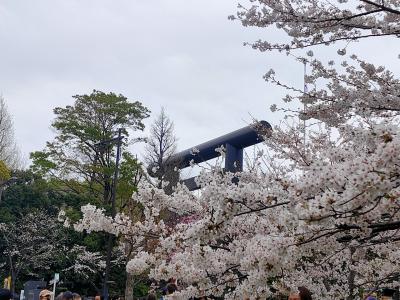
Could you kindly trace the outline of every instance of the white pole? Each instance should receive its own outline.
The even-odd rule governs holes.
[[[52,292],[51,300],[55,300],[55,296],[56,286],[56,280],[54,280],[53,285],[53,294]]]
[[[53,292],[51,296],[51,300],[55,300],[56,285],[59,280],[59,273],[55,273],[53,281]]]

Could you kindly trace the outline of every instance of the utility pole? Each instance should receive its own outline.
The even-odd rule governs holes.
[[[116,213],[116,204],[115,202],[116,198],[117,184],[119,173],[119,167],[121,152],[122,139],[124,138],[122,135],[122,130],[121,127],[118,131],[118,137],[103,141],[95,145],[97,147],[105,147],[117,142],[117,149],[115,166],[114,175],[112,186],[111,201],[111,216],[114,220]],[[106,266],[103,284],[103,300],[109,300],[109,288],[108,286],[110,274],[111,264],[112,248],[113,250],[114,238],[110,232],[108,235],[107,249],[106,260]]]

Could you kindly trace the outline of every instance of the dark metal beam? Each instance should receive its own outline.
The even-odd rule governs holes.
[[[167,163],[176,166],[180,169],[190,166],[190,162],[199,163],[218,157],[220,154],[214,150],[222,145],[226,148],[227,144],[237,149],[242,149],[254,145],[263,141],[260,133],[270,132],[272,129],[271,125],[265,121],[261,121],[253,125],[248,126],[211,140],[176,154],[169,159]],[[198,153],[194,153],[193,149],[198,150]]]
[[[230,172],[239,172],[243,170],[243,149],[250,146],[257,144],[263,141],[263,136],[270,136],[272,129],[271,125],[265,121],[259,121],[259,122],[232,132],[178,153],[172,156],[165,164],[182,169],[188,167],[192,163],[200,163],[220,156],[221,154],[214,150],[222,146],[225,148],[225,171]],[[200,188],[195,181],[195,176],[181,181],[184,184],[192,191]],[[148,172],[153,177],[152,166],[148,166]]]

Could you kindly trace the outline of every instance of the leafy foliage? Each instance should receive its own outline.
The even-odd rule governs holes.
[[[113,145],[102,145],[98,143],[112,139],[118,129],[122,127],[122,133],[125,137],[124,148],[131,142],[130,133],[144,128],[143,119],[148,117],[149,111],[139,102],[129,102],[126,97],[112,93],[106,93],[94,90],[90,95],[74,95],[75,102],[73,106],[68,106],[64,108],[58,107],[53,110],[56,116],[52,126],[57,131],[57,135],[53,142],[48,142],[45,150],[31,153],[31,158],[33,162],[32,170],[63,181],[73,191],[77,193],[87,192],[90,197],[103,199],[104,204],[108,204],[111,198],[112,176],[114,172],[115,151]],[[132,168],[136,170],[137,162],[132,158],[125,155],[126,160],[122,163],[126,166],[130,163]],[[73,178],[81,182],[80,186],[68,185],[68,180]]]
[[[11,178],[11,173],[9,169],[7,168],[6,164],[2,161],[0,161],[0,181],[5,181]]]

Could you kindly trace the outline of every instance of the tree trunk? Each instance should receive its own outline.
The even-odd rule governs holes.
[[[349,268],[348,283],[349,294],[347,298],[347,300],[354,300],[354,288],[355,288],[354,284],[355,276],[355,272]],[[350,258],[349,263],[350,263],[349,267],[352,265],[353,261],[353,257],[352,257],[355,252],[355,248],[351,246],[350,251]]]
[[[352,269],[349,273],[348,280],[349,296],[348,294],[347,300],[354,300],[354,283],[355,273]]]
[[[11,281],[10,290],[13,295],[15,292],[15,286],[16,278],[16,274],[13,268],[11,268]]]
[[[2,201],[2,196],[3,190],[3,186],[1,186],[0,189],[0,204]],[[0,185],[4,183],[2,182],[0,182]]]
[[[133,295],[134,279],[134,275],[127,273],[126,279],[125,292],[125,300],[133,300]]]

